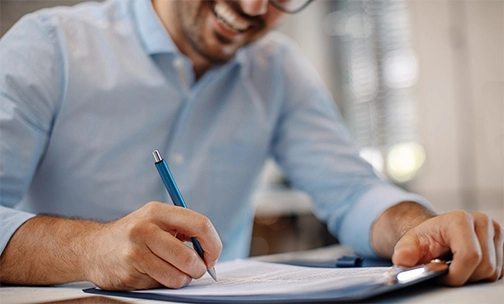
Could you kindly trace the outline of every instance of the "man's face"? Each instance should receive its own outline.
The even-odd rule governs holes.
[[[173,11],[163,18],[163,12],[157,11],[165,26],[181,51],[190,57],[199,56],[209,63],[222,63],[231,59],[239,48],[258,39],[276,25],[284,14],[269,4],[268,0],[237,0],[233,1],[217,0],[174,0],[165,8]]]

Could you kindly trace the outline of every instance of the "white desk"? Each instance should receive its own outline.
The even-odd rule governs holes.
[[[458,288],[426,285],[409,288],[367,300],[362,303],[456,303],[489,303],[504,304],[504,279],[493,283],[485,283],[473,284]],[[83,288],[94,287],[90,282],[79,282],[52,287],[0,287],[0,304],[34,303],[53,303],[66,304],[77,303],[81,304],[94,303],[108,303],[112,304],[129,303],[162,303],[154,300],[141,300],[122,297],[96,296],[82,292]],[[295,258],[317,260],[322,260],[350,253],[348,249],[338,246],[330,246],[330,247],[300,252],[259,257],[255,259],[266,261],[280,261]]]

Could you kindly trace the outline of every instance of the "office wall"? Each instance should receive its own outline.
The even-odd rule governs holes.
[[[490,213],[494,218],[504,223],[504,22],[504,0],[440,0],[434,1],[412,0],[406,2],[411,26],[413,45],[418,59],[419,73],[412,95],[416,103],[418,123],[417,137],[426,151],[426,162],[413,181],[403,185],[407,189],[422,194],[433,202],[437,210],[441,212],[456,209],[476,210]],[[331,38],[323,35],[322,22],[330,6],[315,2],[313,7],[297,16],[290,17],[280,29],[296,39],[317,68],[335,96],[336,102],[340,97],[338,79],[334,69],[338,54],[327,42]]]
[[[457,208],[487,211],[502,222],[504,218],[504,22],[504,1],[495,0],[465,1],[409,1],[415,46],[420,60],[420,76],[415,92],[418,103],[420,125],[420,137],[427,154],[427,161],[423,170],[410,188],[427,196],[442,210]]]

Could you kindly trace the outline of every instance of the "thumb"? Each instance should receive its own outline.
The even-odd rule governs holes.
[[[414,266],[418,264],[421,258],[421,250],[419,241],[415,234],[407,233],[397,242],[394,248],[394,252],[392,256],[392,261],[394,265],[398,265],[403,266],[410,267]]]

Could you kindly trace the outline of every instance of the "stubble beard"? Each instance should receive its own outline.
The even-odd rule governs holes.
[[[179,6],[178,16],[179,20],[182,25],[182,31],[192,49],[199,55],[210,63],[217,64],[222,64],[228,61],[233,57],[235,52],[225,52],[226,46],[230,41],[217,33],[213,32],[213,34],[221,46],[212,51],[212,47],[208,45],[205,40],[204,33],[205,31],[203,22],[206,20],[204,15],[205,11],[205,6],[210,4],[202,2],[204,4],[199,6],[194,16],[188,16],[184,12],[184,8]],[[209,14],[213,14],[213,12],[210,8]]]

